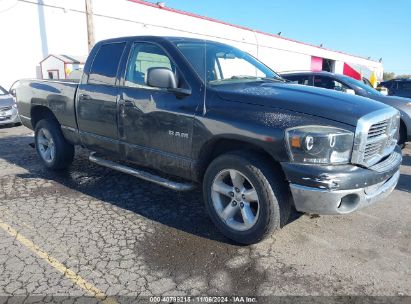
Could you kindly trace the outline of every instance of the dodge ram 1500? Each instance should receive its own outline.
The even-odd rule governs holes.
[[[54,170],[67,168],[74,159],[74,145],[80,145],[92,151],[89,158],[92,162],[121,171],[175,190],[190,190],[197,184],[202,184],[206,209],[214,223],[224,235],[240,243],[249,244],[257,242],[286,224],[292,207],[301,212],[320,214],[346,214],[364,207],[388,195],[397,184],[402,156],[397,144],[399,125],[399,112],[393,108],[365,98],[327,90],[288,83],[262,63],[250,55],[234,47],[216,42],[188,38],[140,36],[111,39],[97,43],[89,54],[80,83],[48,80],[23,80],[16,90],[19,111],[22,123],[35,131],[35,147],[45,166]]]

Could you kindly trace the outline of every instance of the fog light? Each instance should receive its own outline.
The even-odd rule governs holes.
[[[338,210],[342,213],[348,213],[352,211],[357,208],[360,198],[357,194],[349,194],[341,198],[341,201],[339,207],[338,205]]]

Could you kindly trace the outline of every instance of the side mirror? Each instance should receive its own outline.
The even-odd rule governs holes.
[[[146,81],[148,86],[166,89],[177,89],[177,83],[176,78],[174,74],[170,69],[166,68],[159,67],[155,67],[153,68],[149,68],[147,72],[147,77]]]
[[[15,89],[11,89],[9,92],[9,94],[13,96],[14,97],[16,97],[16,90]]]
[[[345,93],[353,95],[356,95],[355,90],[351,89],[347,89],[346,88]]]

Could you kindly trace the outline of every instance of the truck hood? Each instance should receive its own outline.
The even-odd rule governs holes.
[[[353,126],[356,126],[358,119],[363,116],[371,112],[388,107],[383,104],[370,99],[326,89],[312,87],[301,85],[285,83],[259,82],[249,82],[247,83],[223,84],[212,87],[220,97],[226,100],[246,103],[281,109],[303,113],[310,115],[317,116],[336,121]]]
[[[0,95],[0,108],[9,107],[7,106],[12,106],[14,104],[14,100],[12,96],[10,95]]]

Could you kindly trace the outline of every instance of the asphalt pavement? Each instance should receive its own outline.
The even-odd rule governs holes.
[[[68,171],[58,173],[47,171],[29,144],[33,142],[32,131],[22,126],[10,128],[0,127],[0,302],[12,296],[22,299],[30,295],[36,301],[45,302],[87,296],[88,301],[119,302],[120,297],[140,297],[152,302],[156,299],[149,296],[187,297],[209,296],[411,296],[411,148],[405,149],[400,181],[395,191],[387,199],[361,211],[345,216],[310,216],[295,213],[287,226],[262,243],[251,246],[240,246],[223,237],[214,227],[205,212],[200,191],[180,193],[92,164],[87,159],[87,151],[78,148],[74,163]]]

